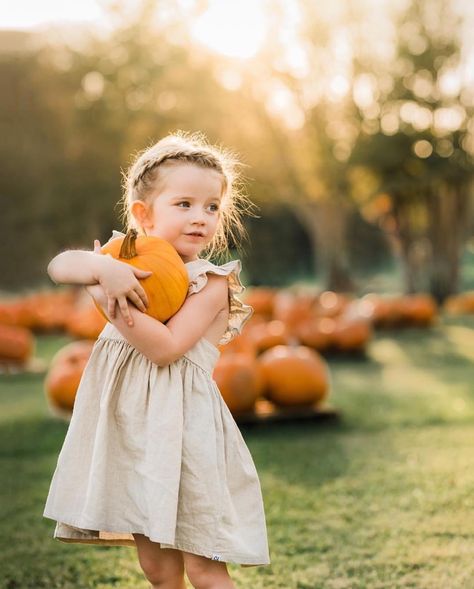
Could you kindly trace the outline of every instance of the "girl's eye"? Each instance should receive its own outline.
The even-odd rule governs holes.
[[[211,210],[211,211],[215,212],[219,210],[219,205],[215,203],[210,204],[209,206]]]
[[[178,206],[180,206],[184,205],[184,207],[189,207],[189,201],[182,201],[178,203]]]

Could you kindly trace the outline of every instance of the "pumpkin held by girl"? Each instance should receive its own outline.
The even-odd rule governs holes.
[[[102,253],[141,269],[154,272],[150,276],[142,280],[142,285],[146,293],[149,303],[146,313],[163,323],[177,312],[185,301],[188,289],[188,274],[184,263],[175,249],[165,240],[155,236],[138,236],[136,229],[130,229],[124,238],[115,238],[101,248]],[[107,319],[100,306],[95,303],[101,313]]]

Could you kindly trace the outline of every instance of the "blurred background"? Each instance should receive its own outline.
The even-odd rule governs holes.
[[[51,257],[64,247],[91,247],[93,238],[108,239],[113,228],[122,229],[116,205],[121,195],[121,169],[128,167],[132,155],[173,129],[202,130],[211,141],[231,148],[243,158],[248,192],[259,207],[259,218],[246,218],[250,238],[241,251],[249,283],[282,286],[298,281],[316,281],[327,289],[390,289],[431,292],[439,301],[459,289],[474,286],[474,252],[472,203],[474,75],[473,7],[467,0],[376,1],[334,2],[326,6],[303,0],[263,0],[232,2],[185,0],[87,1],[72,5],[51,0],[37,4],[22,0],[9,7],[0,21],[1,130],[0,193],[2,198],[1,235],[8,255],[0,260],[1,289],[6,291],[49,283],[44,268]]]
[[[52,540],[54,522],[41,517],[51,478],[66,433],[82,372],[105,321],[82,288],[54,287],[45,272],[49,260],[64,248],[91,248],[95,237],[104,243],[120,225],[121,175],[137,152],[174,130],[197,131],[241,157],[245,190],[258,208],[244,219],[249,238],[232,248],[230,258],[242,258],[246,300],[256,311],[240,336],[222,348],[213,376],[254,457],[264,494],[272,566],[231,569],[239,587],[297,589],[468,589],[474,587],[474,469],[472,448],[474,415],[474,4],[466,0],[153,0],[86,0],[75,2],[17,0],[0,12],[0,236],[4,253],[0,261],[0,465],[6,484],[0,488],[0,589],[148,587],[130,549],[63,544]]]

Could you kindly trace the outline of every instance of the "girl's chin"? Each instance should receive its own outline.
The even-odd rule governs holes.
[[[183,260],[186,261],[191,259],[195,259],[204,248],[205,247],[195,247],[193,248],[176,248],[178,253]]]

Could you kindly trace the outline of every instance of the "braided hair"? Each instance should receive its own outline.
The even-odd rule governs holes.
[[[246,233],[241,220],[241,213],[250,211],[254,206],[242,190],[243,183],[237,169],[241,164],[229,150],[210,145],[201,131],[191,134],[182,131],[178,131],[168,135],[139,153],[123,177],[122,217],[125,221],[127,230],[133,228],[141,232],[131,212],[131,204],[138,199],[151,204],[154,194],[160,190],[163,178],[161,172],[165,166],[185,163],[216,171],[222,178],[222,197],[220,209],[221,213],[220,221],[213,239],[206,249],[208,257],[228,251],[230,238],[234,244]]]

